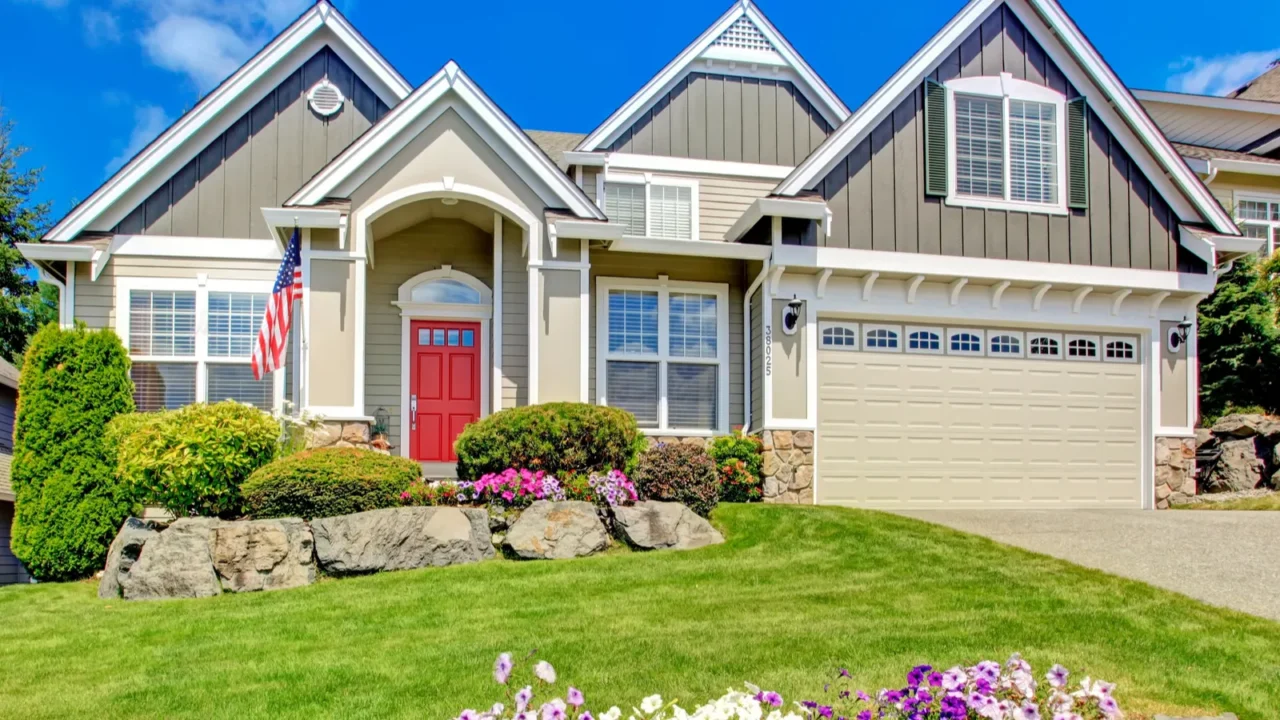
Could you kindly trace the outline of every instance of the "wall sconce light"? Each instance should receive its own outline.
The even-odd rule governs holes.
[[[1168,348],[1170,352],[1179,353],[1187,343],[1190,331],[1192,327],[1192,323],[1184,316],[1183,320],[1174,327],[1170,329],[1167,340]]]
[[[793,335],[797,332],[799,324],[801,310],[804,303],[793,296],[793,300],[788,303],[784,311],[782,321],[783,328],[783,333],[788,336]]]

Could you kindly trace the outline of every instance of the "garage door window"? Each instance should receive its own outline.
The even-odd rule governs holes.
[[[992,355],[1014,356],[1018,357],[1022,356],[1022,340],[1020,334],[1008,333],[1002,333],[991,336],[989,344],[989,350]]]
[[[898,351],[900,347],[900,334],[898,329],[886,327],[868,326],[865,342],[868,350],[879,351]]]
[[[935,354],[942,352],[941,330],[930,328],[907,328],[907,351],[914,353],[930,353]]]
[[[857,337],[856,326],[850,325],[823,325],[821,345],[825,348],[848,350],[857,349]]]
[[[961,329],[954,329],[949,331],[949,352],[953,354],[970,354],[979,355],[983,353],[983,339],[981,330]]]
[[[1043,359],[1057,359],[1061,357],[1061,341],[1060,336],[1046,335],[1032,335],[1028,343],[1029,350],[1029,354],[1032,358]]]
[[[1130,340],[1115,338],[1104,338],[1105,343],[1104,360],[1108,362],[1135,362],[1137,356],[1135,344]]]
[[[1096,338],[1074,337],[1068,335],[1067,342],[1067,358],[1073,360],[1095,361],[1099,359],[1098,342]]]

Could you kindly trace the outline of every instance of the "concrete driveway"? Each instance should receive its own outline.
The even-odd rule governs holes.
[[[1040,511],[1036,510],[962,511],[909,511],[901,514],[1129,578],[1191,596],[1205,602],[1280,621],[1280,512],[1204,511]]]

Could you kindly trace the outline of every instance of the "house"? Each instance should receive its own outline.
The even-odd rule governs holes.
[[[1266,72],[1224,97],[1141,90],[1135,91],[1135,95],[1184,159],[1241,227],[1245,236],[1262,240],[1264,252],[1271,254],[1280,246],[1280,61],[1279,57]]]
[[[414,89],[331,5],[320,1],[23,253],[63,291],[63,319],[117,330],[132,354],[138,404],[143,409],[231,397],[268,408],[287,400],[330,421],[323,442],[363,444],[375,418],[384,418],[394,451],[447,472],[454,438],[468,422],[504,408],[553,401],[587,401],[628,409],[654,438],[702,439],[741,427],[766,438],[766,495],[773,501],[890,507],[1151,507],[1191,485],[1190,445],[1196,413],[1195,312],[1225,262],[1255,250],[1055,0],[972,0],[864,104],[852,112],[755,5],[736,3],[587,136],[524,131],[454,62]],[[246,360],[283,250],[299,228],[305,286],[288,369],[255,383]]]
[[[0,585],[28,582],[30,579],[21,563],[13,554],[10,547],[15,498],[11,482],[11,466],[13,450],[14,426],[17,402],[19,372],[12,364],[0,357]]]

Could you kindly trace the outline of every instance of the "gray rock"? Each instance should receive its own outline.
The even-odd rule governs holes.
[[[212,561],[224,589],[235,592],[245,592],[284,589],[309,585],[315,580],[312,531],[300,518],[275,519],[221,523],[213,529]]]
[[[630,544],[647,549],[691,549],[723,543],[725,539],[707,520],[699,516],[681,503],[647,501],[628,507],[618,507],[614,509],[616,525]]]
[[[1280,421],[1261,414],[1247,414],[1233,413],[1220,418],[1211,429],[1214,434],[1220,436],[1230,436],[1238,438],[1245,438],[1260,435],[1270,438],[1280,434]]]
[[[126,519],[109,548],[106,565],[99,585],[98,596],[103,599],[117,599],[121,597],[123,583],[131,568],[138,558],[146,541],[159,533],[155,523],[137,518],[131,517]]]
[[[1227,492],[1245,490],[1256,488],[1262,481],[1266,462],[1258,456],[1258,449],[1254,438],[1229,439],[1221,442],[1221,455],[1206,477],[1204,489],[1210,492]]]
[[[1203,447],[1211,448],[1217,445],[1217,439],[1213,434],[1211,429],[1207,428],[1197,428],[1195,432],[1195,446],[1198,450]]]
[[[523,559],[564,559],[585,556],[605,549],[609,541],[607,532],[597,513],[595,506],[590,503],[579,501],[537,501],[524,511],[510,527],[505,540],[506,547]]]
[[[131,567],[122,585],[124,599],[129,600],[147,600],[217,596],[222,591],[211,557],[211,537],[220,520],[205,518],[183,518],[176,521],[167,529],[147,539],[136,562]]]
[[[316,558],[323,571],[340,575],[443,566],[474,562],[495,556],[491,542],[488,513],[485,509],[445,507],[407,507],[376,510],[350,515],[319,519],[312,522]]]

